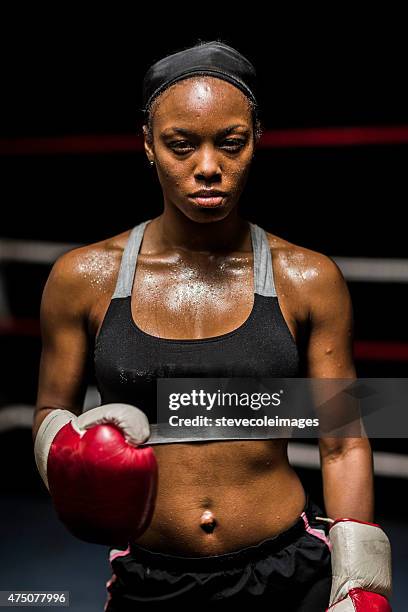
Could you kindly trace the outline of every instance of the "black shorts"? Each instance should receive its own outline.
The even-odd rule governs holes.
[[[111,550],[110,559],[113,575],[107,584],[108,598],[105,607],[105,612],[123,612],[157,608],[159,604],[179,603],[202,604],[220,604],[219,609],[229,609],[228,604],[250,603],[256,605],[256,610],[311,612],[324,612],[328,606],[331,584],[331,560],[326,523],[316,520],[315,516],[322,516],[322,510],[308,496],[304,510],[294,524],[283,532],[258,544],[225,554],[202,557],[188,557],[157,553],[134,545],[124,551]]]

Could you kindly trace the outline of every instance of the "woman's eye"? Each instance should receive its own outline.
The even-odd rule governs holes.
[[[184,152],[185,148],[186,149],[192,148],[192,145],[185,141],[179,141],[171,143],[170,142],[170,147],[175,150]]]
[[[230,139],[225,141],[224,142],[224,146],[226,146],[228,148],[240,148],[244,146],[244,141],[236,139]]]

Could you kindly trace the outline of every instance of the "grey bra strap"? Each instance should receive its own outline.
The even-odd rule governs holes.
[[[250,227],[254,261],[254,292],[264,296],[276,296],[273,274],[271,254],[267,237],[264,229],[255,224],[250,223]],[[116,285],[115,291],[112,298],[123,298],[131,295],[138,254],[146,225],[152,220],[150,219],[139,224],[132,229],[124,249]]]
[[[112,299],[117,298],[123,298],[131,295],[137,259],[138,254],[143,236],[145,227],[151,220],[151,218],[135,226],[131,231],[124,249],[114,294],[112,295]]]
[[[273,274],[272,261],[269,243],[264,229],[255,224],[251,223],[250,224],[254,261],[254,292],[267,297],[276,296],[276,293]]]

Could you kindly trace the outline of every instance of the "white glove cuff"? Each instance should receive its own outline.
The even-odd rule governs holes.
[[[391,548],[388,537],[380,527],[373,525],[351,520],[341,520],[333,525],[328,533],[332,547],[332,572],[333,576],[330,600],[330,605],[344,598],[352,588],[359,588],[377,593],[389,599],[392,593]]]
[[[75,420],[76,416],[67,410],[57,409],[50,412],[43,420],[39,428],[35,439],[34,448],[35,461],[39,472],[48,490],[49,488],[47,474],[47,466],[49,451],[52,443],[56,435],[61,428],[69,422]]]
[[[133,446],[137,446],[144,443],[150,436],[150,428],[148,420],[145,414],[139,409],[132,405],[117,403],[112,403],[100,406],[87,411],[79,416],[73,425],[80,435],[84,434],[86,429],[95,425],[104,424],[112,424],[117,426],[122,432],[127,442]]]

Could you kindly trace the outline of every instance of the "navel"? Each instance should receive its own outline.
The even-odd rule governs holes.
[[[212,511],[208,510],[205,510],[201,516],[200,522],[200,526],[203,530],[204,532],[208,533],[212,533],[214,530],[217,524],[217,522],[214,515]]]

